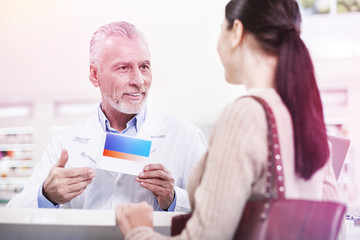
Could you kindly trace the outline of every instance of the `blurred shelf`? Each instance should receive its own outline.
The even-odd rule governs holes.
[[[27,134],[34,134],[35,132],[35,128],[33,127],[9,127],[3,128],[5,127],[1,128],[0,129],[0,134],[5,135],[14,134],[18,135]]]
[[[0,206],[6,204],[13,196],[21,191],[31,175],[35,164],[34,158],[35,142],[35,128],[31,127],[12,127],[8,128],[0,128]]]
[[[29,177],[27,176],[23,176],[25,177],[0,177],[0,184],[25,184],[27,181]]]
[[[0,204],[4,205],[9,201],[17,194],[21,192],[24,186],[28,179],[28,177],[1,177],[0,180]]]
[[[329,118],[325,119],[325,124],[328,125],[345,125],[349,123],[349,119],[347,118]]]
[[[35,148],[35,144],[0,144],[0,151],[33,151]]]
[[[1,160],[0,163],[0,169],[3,168],[14,168],[29,167],[31,168],[35,166],[35,164],[36,164],[34,160]]]
[[[0,204],[4,204],[4,205],[8,203],[15,195],[17,193],[4,192],[0,192]]]

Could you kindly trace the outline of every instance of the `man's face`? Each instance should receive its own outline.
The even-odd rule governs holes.
[[[96,72],[96,78],[102,94],[102,106],[105,111],[112,111],[115,109],[123,113],[130,114],[134,114],[139,113],[145,103],[152,80],[152,76],[149,51],[147,46],[143,40],[137,38],[133,39],[129,39],[119,36],[109,36],[105,41],[102,50],[102,61],[99,68]]]

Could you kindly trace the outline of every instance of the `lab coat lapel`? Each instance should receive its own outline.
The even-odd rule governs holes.
[[[166,134],[162,126],[164,125],[162,123],[163,119],[163,115],[151,107],[148,106],[145,120],[140,129],[137,135],[137,137],[152,141],[150,153],[150,159],[153,159],[152,158],[159,149],[160,145],[161,147],[161,142],[165,139],[166,135]]]
[[[100,124],[99,125],[98,115],[96,114],[88,121],[84,124],[83,128],[81,128],[77,134],[76,133],[77,138],[82,139],[82,141],[86,142],[83,152],[80,154],[84,154],[89,160],[94,162],[96,164],[101,160],[103,148],[105,140],[105,133]],[[118,174],[117,172],[108,171],[104,170],[100,170],[106,172],[110,175],[116,179]]]

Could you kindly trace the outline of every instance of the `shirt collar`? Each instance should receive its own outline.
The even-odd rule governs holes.
[[[138,114],[137,114],[130,120],[126,123],[126,129],[125,129],[120,133],[124,133],[130,130],[135,130],[136,132],[137,133],[144,122],[146,117],[147,106],[144,106]],[[98,108],[98,115],[99,121],[104,131],[107,132],[119,133],[116,129],[112,128],[109,121],[102,110],[102,105],[101,102]]]

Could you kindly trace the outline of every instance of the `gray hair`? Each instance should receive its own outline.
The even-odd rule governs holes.
[[[138,38],[142,40],[146,43],[145,39],[143,35],[133,24],[123,21],[119,21],[117,22],[113,22],[100,27],[93,35],[90,42],[90,54],[89,58],[90,64],[99,67],[102,60],[102,48],[103,44],[107,37],[112,35],[121,36],[130,39]]]

